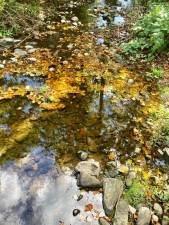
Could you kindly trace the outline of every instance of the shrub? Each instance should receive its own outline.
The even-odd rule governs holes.
[[[144,58],[152,59],[154,55],[165,51],[169,46],[169,4],[157,4],[159,5],[155,5],[151,6],[149,12],[144,16],[142,20],[138,21],[133,27],[134,39],[132,40],[128,43],[122,45],[123,53],[127,55],[132,55],[137,58],[137,57]]]
[[[139,204],[144,202],[146,201],[145,188],[146,190],[145,186],[140,182],[141,181],[135,180],[130,188],[126,191],[124,196],[126,200],[127,200],[129,204],[133,205],[135,207]]]

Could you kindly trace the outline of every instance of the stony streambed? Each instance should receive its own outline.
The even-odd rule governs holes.
[[[144,225],[152,224],[163,225],[168,225],[168,165],[169,153],[168,148],[158,149],[153,149],[150,142],[154,129],[151,115],[162,107],[161,97],[156,84],[145,79],[142,73],[144,66],[140,65],[140,71],[133,71],[132,68],[125,68],[120,59],[113,54],[118,44],[117,36],[121,40],[129,35],[124,28],[126,24],[125,15],[132,10],[133,2],[129,1],[96,1],[85,4],[62,1],[57,6],[58,13],[54,21],[47,21],[47,32],[36,33],[34,39],[22,41],[11,38],[0,39],[0,44],[3,51],[0,64],[0,197],[0,225],[40,225],[99,224],[104,225],[108,224],[121,225],[133,224]]]

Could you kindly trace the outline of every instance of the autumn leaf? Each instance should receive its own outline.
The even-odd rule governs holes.
[[[90,203],[86,205],[85,208],[85,212],[92,211],[93,207],[94,206]]]

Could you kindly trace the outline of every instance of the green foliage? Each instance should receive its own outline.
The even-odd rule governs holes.
[[[166,190],[161,190],[161,188],[157,187],[155,187],[153,191],[154,197],[159,200],[163,202],[169,203],[169,192]]]
[[[146,200],[145,192],[146,188],[140,181],[136,180],[135,180],[130,188],[126,191],[124,196],[126,200],[127,200],[129,204],[133,205],[135,207],[139,204],[145,202]]]
[[[150,60],[153,59],[154,55],[165,51],[169,46],[169,4],[164,4],[160,4],[151,6],[149,11],[142,19],[137,22],[133,28],[134,38],[133,40],[132,40],[128,43],[122,45],[123,53],[129,56],[131,55],[135,57],[136,58],[146,58]]]
[[[164,74],[164,70],[161,68],[155,67],[153,68],[152,68],[150,72],[147,72],[146,77],[152,79],[158,79],[163,78]]]

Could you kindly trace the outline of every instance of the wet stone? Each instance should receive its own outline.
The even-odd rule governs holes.
[[[121,200],[117,203],[115,214],[114,221],[113,225],[128,225],[128,216],[129,208],[128,203],[124,200],[123,199]]]
[[[138,218],[137,225],[149,225],[151,220],[151,212],[149,208],[145,207],[141,207],[139,210],[138,214]]]
[[[73,212],[73,216],[77,216],[80,212],[80,210],[78,209],[74,209]]]
[[[105,178],[103,182],[103,204],[105,212],[108,215],[112,215],[113,211],[114,208],[117,202],[120,198],[123,192],[123,182],[121,180],[113,178]]]

